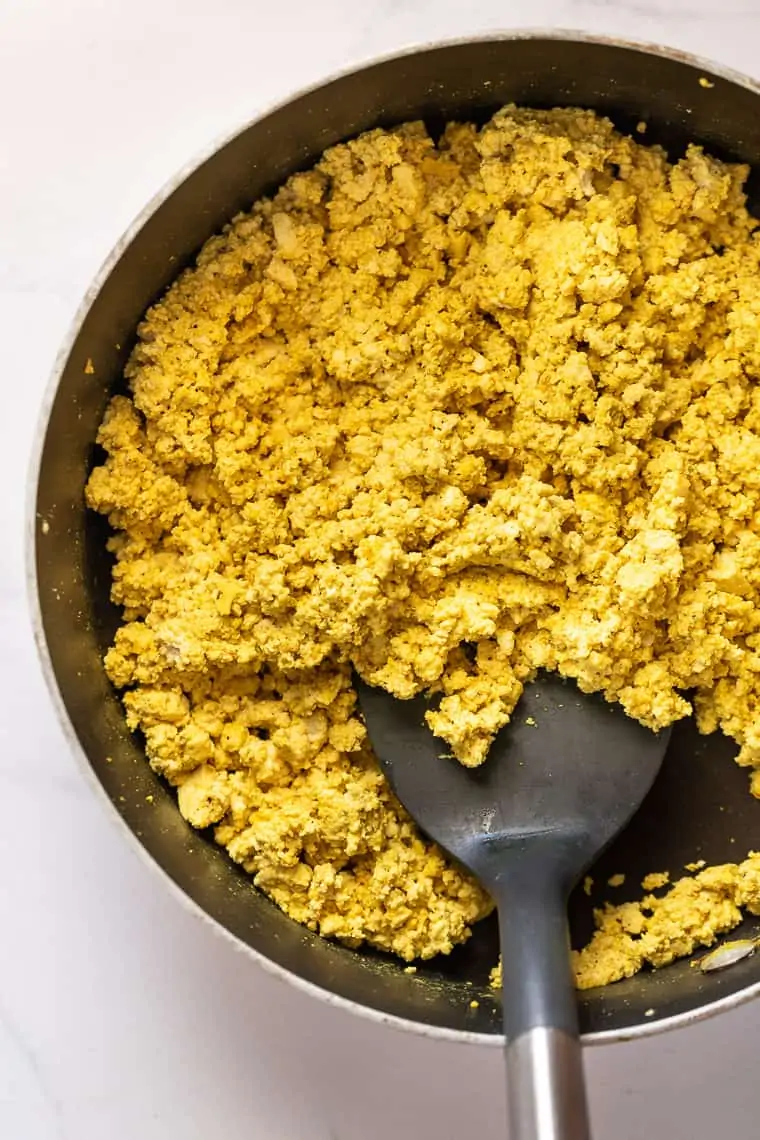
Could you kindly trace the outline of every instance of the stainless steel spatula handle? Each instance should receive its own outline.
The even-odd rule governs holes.
[[[551,855],[551,841],[530,838],[522,851],[514,851],[504,859],[505,873],[499,874],[496,895],[499,910],[502,953],[502,980],[510,1140],[590,1140],[590,1135],[575,991],[570,962],[566,910],[567,892],[556,871],[557,863]]]
[[[580,1043],[578,1037],[556,1028],[538,1027],[528,1031],[506,1045],[508,1107],[510,1127],[509,1140],[590,1140]]]

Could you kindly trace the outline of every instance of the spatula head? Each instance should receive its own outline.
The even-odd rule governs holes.
[[[556,674],[543,674],[525,690],[509,724],[497,736],[483,765],[470,770],[448,755],[448,747],[429,730],[423,716],[437,701],[423,695],[404,702],[357,679],[357,692],[373,748],[398,798],[425,832],[480,877],[486,886],[502,865],[505,846],[518,857],[539,842],[544,850],[555,850],[569,887],[628,821],[646,795],[660,767],[668,743],[669,731],[651,732],[601,696],[586,694]]]

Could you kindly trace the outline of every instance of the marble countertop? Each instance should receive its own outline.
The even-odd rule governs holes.
[[[501,1059],[497,1050],[430,1041],[365,1022],[303,995],[262,972],[196,920],[131,851],[87,786],[65,743],[42,682],[29,632],[23,581],[22,532],[27,462],[38,406],[55,351],[89,280],[115,240],[148,198],[188,157],[290,90],[371,55],[425,40],[503,27],[559,26],[665,42],[759,75],[760,3],[756,0],[550,0],[480,0],[469,15],[462,0],[284,0],[1,0],[0,101],[4,113],[0,150],[0,389],[2,400],[0,463],[0,628],[2,632],[0,703],[0,1135],[5,1140],[204,1140],[221,1135],[227,1140],[449,1140],[465,1135],[494,1140],[506,1135]],[[731,1140],[755,1138],[756,1062],[760,1041],[760,1004],[645,1042],[587,1050],[596,1140],[708,1140],[730,1131]]]

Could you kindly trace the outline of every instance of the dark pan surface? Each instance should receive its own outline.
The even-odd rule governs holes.
[[[713,88],[699,85],[702,69],[680,59],[601,42],[543,37],[458,43],[385,61],[308,92],[245,129],[196,170],[168,196],[127,245],[94,297],[62,370],[43,446],[37,495],[36,563],[42,624],[57,685],[85,755],[114,806],[156,862],[209,915],[250,947],[303,980],[374,1010],[437,1027],[498,1035],[502,1029],[498,1000],[487,988],[488,974],[498,955],[494,922],[480,924],[469,944],[407,976],[399,962],[371,952],[356,952],[323,941],[286,918],[207,837],[192,830],[179,815],[172,792],[149,770],[139,741],[126,731],[119,700],[105,677],[101,660],[119,618],[108,599],[110,573],[103,521],[84,511],[83,486],[95,457],[93,442],[109,393],[116,389],[141,315],[211,234],[234,214],[296,170],[310,165],[325,147],[372,126],[422,117],[434,128],[453,116],[480,120],[508,101],[537,106],[576,105],[599,109],[629,132],[640,119],[649,123],[646,141],[663,143],[674,157],[695,140],[719,156],[760,164],[760,96],[749,87],[712,74]],[[591,906],[604,897],[635,897],[641,876],[664,869],[678,877],[685,863],[703,857],[710,863],[740,859],[760,843],[760,803],[749,796],[746,774],[733,763],[734,746],[720,736],[701,739],[687,722],[676,727],[662,773],[639,815],[593,871],[598,884],[615,872],[627,875],[625,887],[573,899],[572,922],[576,943],[591,930]],[[687,1015],[760,981],[759,954],[722,973],[704,975],[684,962],[582,996],[581,1017],[585,1032],[627,1032],[673,1015]],[[748,920],[737,936],[760,931],[760,920]],[[760,183],[749,182],[753,198]]]

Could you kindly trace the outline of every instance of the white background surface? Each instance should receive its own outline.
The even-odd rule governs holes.
[[[328,1009],[267,976],[189,915],[132,853],[82,778],[50,710],[28,631],[22,569],[22,526],[27,458],[39,401],[54,354],[87,283],[124,227],[161,184],[197,150],[294,88],[367,56],[421,40],[500,27],[551,25],[622,34],[684,47],[760,76],[760,0],[531,0],[478,0],[473,15],[453,0],[0,0],[0,770],[0,1138],[6,1140],[362,1140],[454,1140],[465,1135],[491,1140],[505,1136],[501,1062],[497,1049],[458,1047],[406,1036]],[[597,1140],[755,1138],[760,1003],[691,1029],[642,1043],[586,1051]]]

